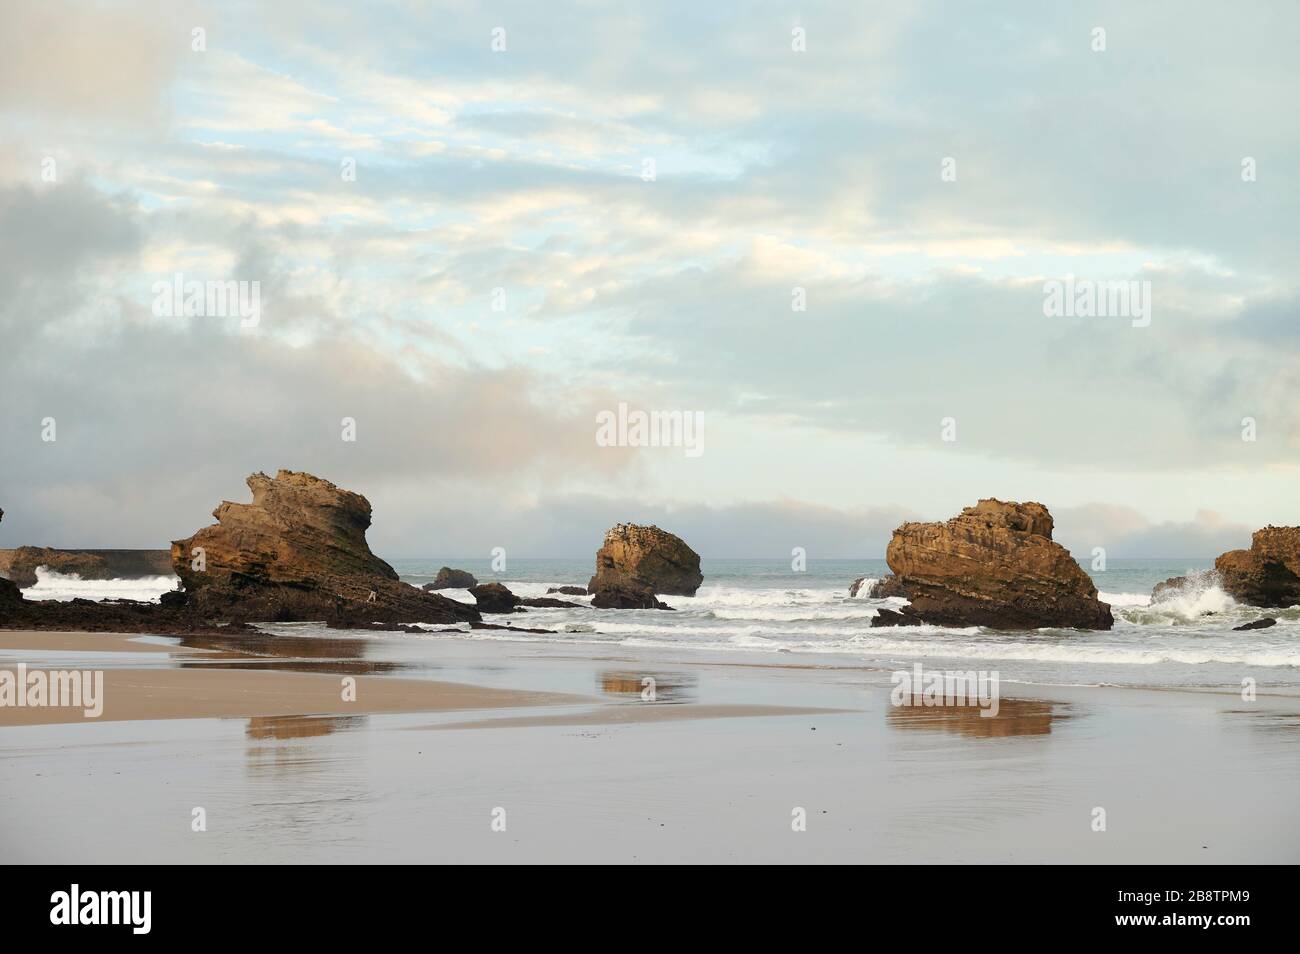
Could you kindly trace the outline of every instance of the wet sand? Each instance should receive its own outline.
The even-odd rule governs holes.
[[[809,661],[718,654],[527,644],[496,639],[392,635],[324,640],[270,638],[262,648],[273,656],[248,656],[219,643],[140,655],[128,650],[104,673],[138,681],[201,678],[206,685],[283,685],[283,676],[340,684],[330,666],[361,673],[357,683],[426,683],[423,711],[287,713],[306,697],[287,700],[269,713],[114,721],[0,727],[0,852],[13,861],[304,862],[872,862],[1295,863],[1300,854],[1300,699],[1275,695],[1244,703],[1237,694],[1003,684],[999,717],[989,720],[970,708],[908,709],[889,705],[889,677],[843,660]],[[69,651],[22,652],[27,665],[58,666],[88,650],[80,644]],[[446,704],[458,691],[462,700],[503,704],[470,713]],[[192,829],[196,808],[204,809],[206,831]],[[1105,810],[1106,830],[1093,830],[1098,807]],[[0,649],[0,666],[16,659]]]

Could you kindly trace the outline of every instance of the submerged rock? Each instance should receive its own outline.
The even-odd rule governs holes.
[[[1098,600],[1095,585],[1065,548],[1051,539],[1053,520],[1044,505],[985,499],[944,523],[906,522],[895,531],[885,555],[893,574],[876,583],[869,593],[873,598],[904,597],[911,605],[882,612],[872,619],[873,626],[930,624],[944,626],[981,626],[1012,631],[1049,627],[1109,630],[1114,624],[1109,605]]]
[[[1264,617],[1233,628],[1233,631],[1245,631],[1262,629],[1271,627],[1277,624],[1277,619],[1269,617]]]
[[[559,593],[567,595],[572,595],[579,596],[588,594],[585,587],[567,585],[558,587],[551,587],[547,589],[546,593]]]
[[[1215,562],[1224,590],[1239,602],[1262,607],[1288,607],[1300,603],[1300,527],[1279,527],[1269,526],[1254,532],[1250,549],[1228,551],[1218,557]]]
[[[212,512],[218,523],[171,545],[172,564],[189,596],[189,610],[204,617],[250,621],[282,621],[360,618],[372,622],[402,623],[471,621],[481,619],[477,609],[401,582],[392,567],[372,553],[364,536],[371,521],[371,505],[366,498],[309,474],[281,469],[273,479],[259,472],[246,480],[253,496],[252,503],[223,502]]]
[[[849,588],[849,598],[856,598],[867,583],[870,582],[874,584],[876,581],[869,577],[863,577],[858,578],[852,582]],[[871,595],[869,589],[866,595]]]
[[[444,566],[440,568],[434,581],[423,586],[423,590],[435,590],[452,588],[457,589],[470,589],[479,584],[477,580],[470,572]]]
[[[629,584],[650,589],[654,593],[693,596],[704,579],[700,570],[700,557],[680,538],[655,526],[619,524],[609,530],[596,556],[596,571],[586,588],[589,593],[598,594],[601,590],[616,584]]]

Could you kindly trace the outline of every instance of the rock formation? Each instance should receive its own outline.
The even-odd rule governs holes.
[[[579,586],[574,586],[567,585],[558,587],[551,587],[547,589],[547,593],[559,593],[567,595],[574,595],[579,596],[588,594],[586,588]]]
[[[1253,621],[1233,628],[1233,631],[1247,631],[1268,628],[1277,624],[1277,619],[1270,617],[1263,617]]]
[[[253,496],[252,503],[222,502],[213,513],[217,523],[171,545],[172,566],[183,582],[191,611],[201,617],[250,621],[328,620],[334,615],[395,623],[468,621],[481,619],[477,609],[401,582],[392,567],[371,552],[364,535],[371,522],[371,505],[365,498],[310,474],[281,470],[273,479],[259,472],[246,480]]]
[[[872,587],[871,597],[905,597],[911,604],[896,611],[882,611],[873,621],[872,626],[931,624],[945,626],[980,626],[1008,630],[1025,630],[1043,627],[1110,629],[1114,622],[1108,605],[1099,601],[1094,584],[1065,548],[1051,539],[1053,520],[1042,504],[1006,502],[986,498],[945,523],[906,522],[895,531],[885,557],[893,573]]]
[[[636,588],[648,588],[654,593],[693,596],[702,582],[699,556],[677,536],[654,526],[619,524],[609,530],[596,556],[596,571],[588,585],[588,593],[596,594],[612,586],[629,584]]]
[[[422,588],[426,590],[435,590],[452,588],[461,589],[470,589],[478,584],[477,579],[469,572],[444,566],[440,568],[435,579],[432,583],[426,584]]]
[[[871,578],[867,577],[859,577],[852,582],[849,588],[849,598],[856,598],[859,594],[863,587]]]
[[[526,598],[517,596],[503,584],[495,582],[470,587],[470,592],[474,596],[479,610],[484,613],[506,613],[520,611],[524,607],[559,608],[570,608],[582,605],[549,597]]]
[[[1262,607],[1289,607],[1300,603],[1300,527],[1279,527],[1269,526],[1254,532],[1250,549],[1228,551],[1218,557],[1214,563],[1224,590],[1239,602]]]
[[[113,578],[103,557],[90,553],[61,550],[45,547],[24,546],[15,549],[10,557],[8,575],[19,587],[24,588],[35,585],[37,581],[36,570],[41,567],[63,574],[75,574],[84,580],[101,580]]]
[[[649,587],[627,580],[606,583],[597,589],[591,601],[591,606],[599,608],[619,608],[671,610],[674,609],[658,599]]]
[[[470,593],[475,598],[479,611],[486,613],[512,613],[520,601],[506,586],[498,582],[485,583],[470,587]]]

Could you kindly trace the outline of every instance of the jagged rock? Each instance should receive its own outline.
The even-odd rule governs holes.
[[[251,621],[328,620],[332,618],[355,618],[388,623],[453,622],[481,619],[477,609],[403,583],[389,565],[371,552],[364,535],[371,522],[371,507],[366,498],[309,474],[281,469],[273,479],[260,472],[247,478],[253,497],[251,504],[224,502],[212,512],[218,523],[171,545],[172,564],[190,598],[187,609],[202,617]]]
[[[1271,627],[1277,624],[1277,619],[1269,617],[1264,617],[1233,628],[1233,631],[1245,631],[1262,629]]]
[[[587,591],[594,594],[610,584],[633,583],[646,587],[655,593],[693,596],[702,582],[699,556],[677,536],[654,526],[618,524],[608,531],[596,556],[596,571],[588,584]]]
[[[579,596],[588,594],[585,587],[565,585],[567,586],[551,587],[547,589],[546,593],[559,593],[567,595],[574,595]]]
[[[873,598],[904,597],[910,605],[874,617],[872,626],[931,624],[943,626],[984,626],[997,629],[1024,630],[1044,627],[1110,629],[1114,622],[1108,605],[1099,601],[1094,584],[1065,548],[1051,539],[1053,523],[1050,513],[1040,504],[985,499],[944,523],[906,522],[895,531],[885,557],[893,574],[879,581],[869,593]]]
[[[440,568],[434,581],[423,586],[423,590],[435,590],[452,588],[459,589],[470,589],[479,584],[477,580],[470,572],[444,567]]]
[[[1300,603],[1300,527],[1279,527],[1269,526],[1254,532],[1250,549],[1227,551],[1214,561],[1224,590],[1239,602],[1262,607],[1288,607]]]
[[[591,606],[599,608],[626,608],[672,610],[670,606],[657,599],[654,593],[649,587],[628,581],[606,583],[597,589],[591,601]]]
[[[509,613],[514,612],[519,603],[519,598],[505,586],[498,581],[474,586],[470,588],[470,593],[474,596],[479,610],[484,613]]]

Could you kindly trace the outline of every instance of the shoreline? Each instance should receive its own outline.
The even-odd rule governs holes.
[[[1261,694],[1252,704],[1220,692],[1003,685],[999,715],[985,719],[977,707],[893,707],[887,672],[814,662],[722,659],[630,647],[575,654],[573,646],[501,639],[385,636],[310,638],[264,635],[262,656],[230,651],[230,639],[188,638],[169,646],[89,633],[61,651],[41,646],[44,633],[3,637],[36,649],[0,651],[0,668],[39,653],[33,665],[102,667],[111,711],[115,676],[173,688],[167,704],[181,716],[0,726],[0,842],[17,859],[199,863],[264,862],[861,862],[1293,863],[1299,861],[1300,702]],[[356,674],[360,702],[325,713],[292,713],[308,695],[250,708],[233,687],[327,686],[336,700],[341,677]],[[196,678],[223,700],[221,709],[174,692]],[[197,835],[188,827],[195,805],[207,809],[209,830]],[[490,828],[497,808],[509,814],[509,835]],[[1109,832],[1089,828],[1097,806],[1107,811]],[[791,812],[806,811],[807,830],[792,831]],[[646,677],[654,679],[654,701],[643,698]],[[105,638],[117,649],[87,653]],[[400,688],[385,710],[378,698]]]

